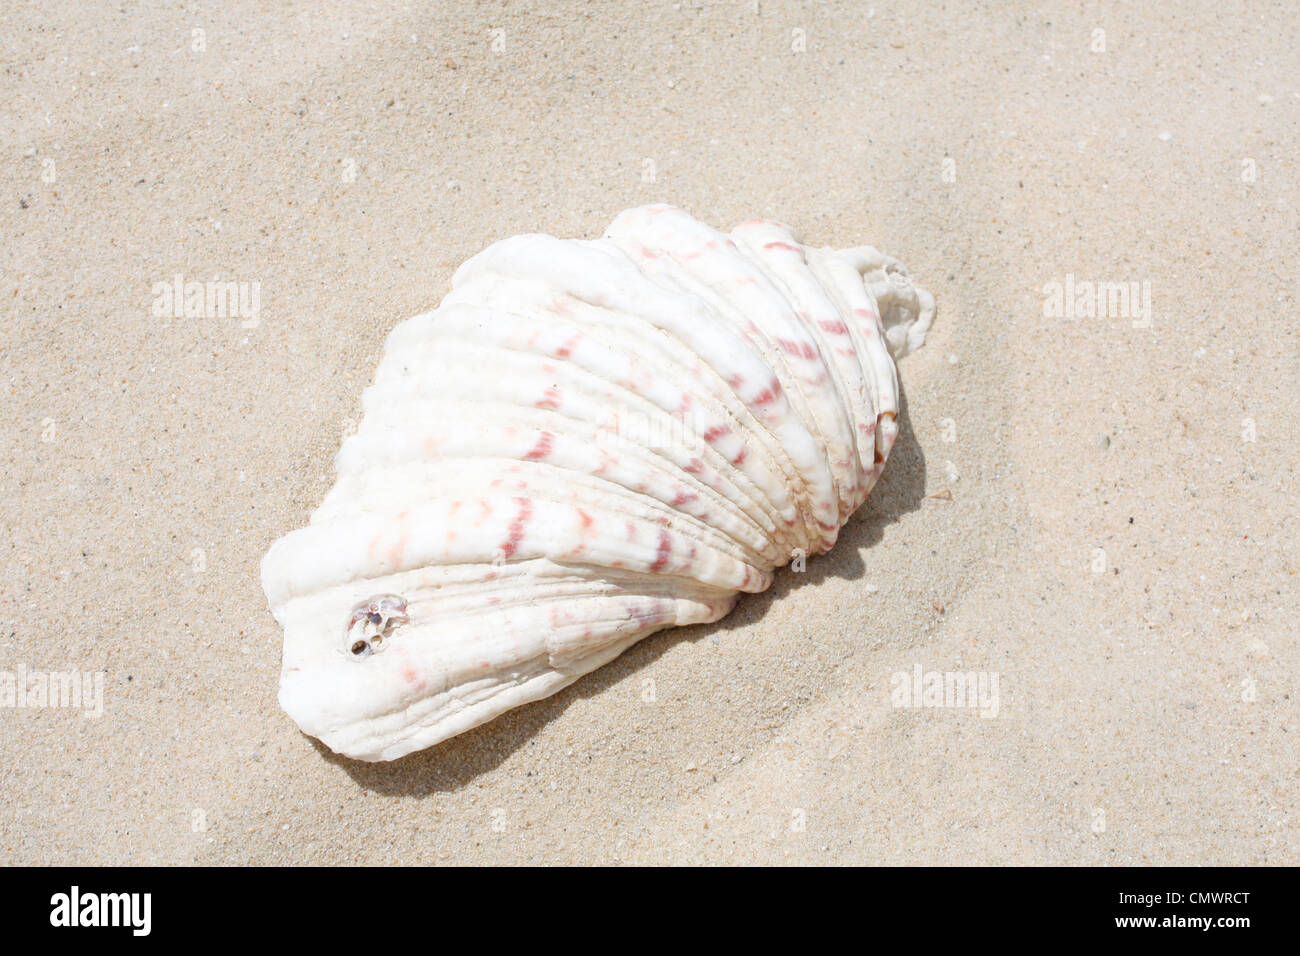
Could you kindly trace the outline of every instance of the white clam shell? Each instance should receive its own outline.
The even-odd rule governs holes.
[[[337,482],[306,526],[276,541],[262,562],[262,585],[285,635],[280,701],[302,730],[354,759],[389,760],[437,743],[523,703],[549,696],[659,628],[718,620],[741,593],[761,591],[794,555],[824,552],[878,479],[897,432],[898,389],[893,357],[919,347],[935,311],[932,297],[911,285],[902,266],[872,249],[807,249],[781,224],[757,219],[723,235],[669,205],[625,211],[596,242],[527,234],[497,242],[462,265],[440,307],[396,326],[364,403],[364,419],[336,456]],[[376,597],[406,602],[404,614],[369,624],[353,613]],[[348,653],[357,636],[378,636],[373,653]]]

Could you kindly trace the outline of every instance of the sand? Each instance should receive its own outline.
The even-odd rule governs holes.
[[[1300,863],[1296,439],[1300,402],[1295,282],[1300,198],[1300,19],[1288,3],[1092,4],[630,3],[541,0],[535,3],[90,5],[61,1],[0,10],[4,262],[0,493],[0,669],[102,675],[102,712],[17,705],[0,708],[6,787],[0,824],[2,863],[704,863],[1293,864]],[[720,228],[760,215],[790,222],[810,244],[875,245],[902,259],[940,304],[926,348],[901,361],[905,429],[881,484],[834,549],[713,625],[658,634],[558,695],[393,765],[354,764],[302,735],[276,705],[280,635],[258,583],[258,562],[272,540],[303,523],[331,483],[331,462],[393,324],[438,302],[456,265],[489,242],[524,230],[593,238],[623,207],[670,200]],[[258,283],[258,319],[155,315],[160,287],[183,278]],[[916,669],[997,677],[998,708],[895,706]],[[1134,302],[1103,301],[1103,315],[1045,314],[1045,286],[1138,282]]]

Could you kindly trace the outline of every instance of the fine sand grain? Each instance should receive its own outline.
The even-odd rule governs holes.
[[[725,2],[321,3],[1,4],[3,404],[0,408],[0,668],[103,675],[103,710],[0,708],[5,777],[0,863],[320,863],[759,862],[1169,864],[1300,864],[1297,453],[1300,383],[1295,284],[1300,236],[1300,21],[1291,2],[1223,4]],[[940,302],[927,347],[899,363],[907,400],[903,433],[880,486],[834,549],[713,625],[661,633],[554,697],[392,765],[338,759],[299,731],[276,705],[280,635],[259,586],[258,562],[272,540],[304,523],[331,483],[331,457],[354,420],[390,327],[439,301],[457,264],[493,240],[524,231],[595,237],[623,207],[669,200],[719,228],[759,215],[790,222],[810,244],[874,245],[901,259]],[[258,284],[258,320],[154,316],[155,287],[176,277]],[[996,676],[997,710],[893,706],[897,672]],[[1134,302],[1103,301],[1103,315],[1045,315],[1045,286],[1137,282]]]

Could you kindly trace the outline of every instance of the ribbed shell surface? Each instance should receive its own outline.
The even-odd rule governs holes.
[[[781,224],[758,219],[721,234],[676,208],[662,205],[627,210],[599,240],[564,240],[532,233],[499,241],[461,265],[440,307],[393,328],[373,383],[363,394],[364,418],[336,456],[337,481],[306,526],[276,541],[262,563],[262,585],[285,635],[280,701],[302,729],[341,753],[364,760],[394,759],[483,723],[512,707],[553,693],[659,628],[717,620],[731,609],[739,594],[768,588],[775,569],[797,557],[826,551],[879,478],[897,434],[898,388],[893,356],[921,345],[934,305],[895,261],[867,247],[839,251],[805,247]],[[349,628],[377,594],[401,598],[403,614],[366,632]]]

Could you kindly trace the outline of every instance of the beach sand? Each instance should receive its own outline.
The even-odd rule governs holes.
[[[481,863],[1300,864],[1297,440],[1300,400],[1295,281],[1300,230],[1300,19],[1290,4],[988,4],[539,1],[534,3],[101,5],[62,2],[0,8],[4,264],[0,492],[0,669],[103,675],[102,715],[31,706],[0,709],[6,788],[0,819],[0,862],[48,864]],[[873,245],[901,259],[940,305],[927,346],[899,363],[906,399],[903,434],[879,487],[834,548],[716,624],[659,633],[558,695],[395,764],[355,764],[301,734],[276,703],[281,639],[259,584],[259,562],[272,540],[303,524],[332,482],[332,460],[395,323],[438,304],[457,264],[492,241],[523,231],[595,238],[624,207],[668,201],[721,229],[760,215],[788,222],[812,245]],[[175,278],[257,283],[258,320],[155,316],[155,297]],[[997,679],[997,708],[895,706],[917,671]],[[1138,283],[1134,301],[1079,316],[1082,282]],[[1044,304],[1051,282],[1075,289],[1063,316]]]

